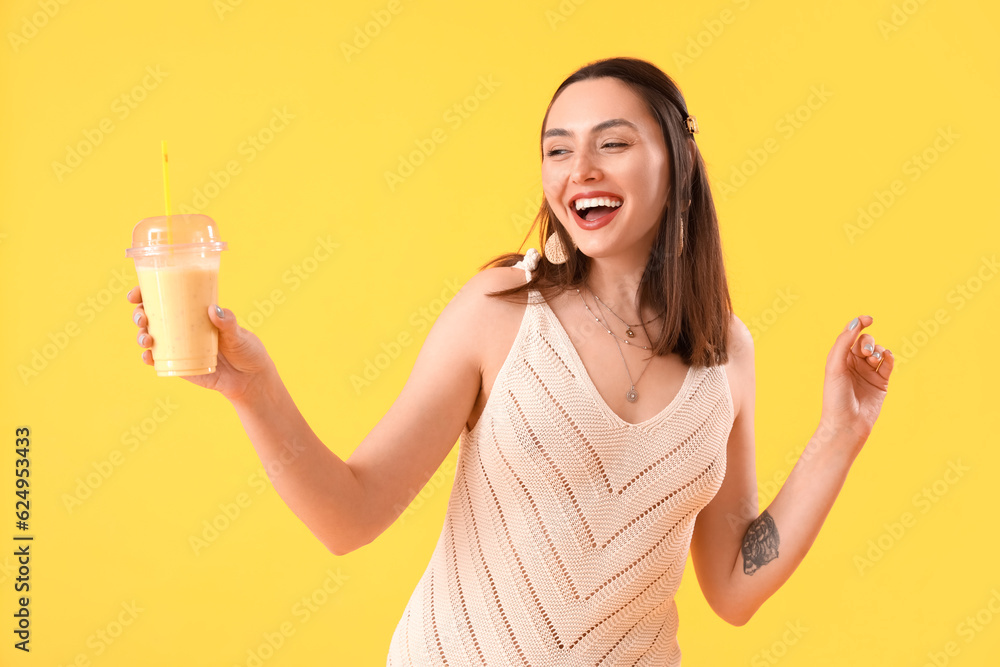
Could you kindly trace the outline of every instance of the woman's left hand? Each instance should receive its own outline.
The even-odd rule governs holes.
[[[879,415],[888,387],[888,381],[894,367],[894,358],[891,352],[875,342],[873,337],[867,333],[857,336],[864,328],[872,324],[873,318],[869,316],[861,316],[852,321],[857,323],[852,330],[850,322],[837,338],[827,358],[823,394],[821,425],[838,434],[845,435],[854,440],[856,454],[869,436]]]

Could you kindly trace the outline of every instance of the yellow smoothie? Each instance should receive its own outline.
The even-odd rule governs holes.
[[[218,332],[207,315],[208,307],[217,302],[218,284],[218,259],[208,265],[192,263],[154,268],[136,267],[149,334],[153,337],[152,355],[156,372],[161,376],[178,376],[214,373],[217,362]]]

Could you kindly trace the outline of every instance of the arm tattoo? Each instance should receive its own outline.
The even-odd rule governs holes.
[[[777,529],[773,519],[765,509],[749,526],[744,538],[742,549],[742,553],[744,561],[744,574],[753,575],[759,568],[778,557],[779,537]]]

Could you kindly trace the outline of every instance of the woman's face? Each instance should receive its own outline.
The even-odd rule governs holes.
[[[666,206],[670,173],[667,149],[659,126],[642,99],[616,78],[602,77],[577,82],[564,89],[551,106],[543,131],[542,152],[542,184],[546,200],[579,249],[589,257],[603,257],[638,251],[643,259],[647,256]],[[574,200],[593,192],[609,193],[595,196],[622,203],[616,208],[596,208],[593,212],[578,211]]]

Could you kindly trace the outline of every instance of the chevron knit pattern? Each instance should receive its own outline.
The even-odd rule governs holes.
[[[681,580],[697,514],[716,494],[725,475],[727,439],[733,422],[733,406],[724,366],[691,367],[677,396],[657,415],[636,425],[617,417],[599,394],[562,325],[538,292],[532,289],[517,337],[496,379],[484,411],[472,431],[463,430],[453,488],[440,538],[391,638],[387,667],[444,665],[501,667],[678,666],[682,656],[677,642],[678,616],[674,597]]]

